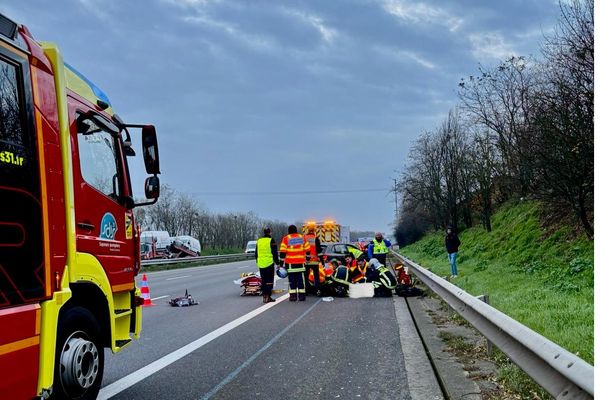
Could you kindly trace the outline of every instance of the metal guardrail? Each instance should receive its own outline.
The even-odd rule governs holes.
[[[431,272],[396,252],[391,250],[391,253],[402,260],[419,279],[453,308],[457,312],[477,329],[542,387],[557,399],[593,399],[594,393],[594,368],[585,361],[534,331]]]
[[[184,263],[196,262],[201,261],[222,260],[231,259],[245,259],[249,258],[254,257],[253,253],[248,254],[246,253],[237,253],[235,254],[217,255],[207,256],[191,257],[187,257],[167,259],[142,260],[141,263],[142,266],[171,264]]]

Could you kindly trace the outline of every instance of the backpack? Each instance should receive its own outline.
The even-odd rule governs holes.
[[[404,284],[399,284],[401,285],[396,286],[395,291],[398,296],[405,297],[412,297],[421,296],[424,294],[423,290],[413,286]]]

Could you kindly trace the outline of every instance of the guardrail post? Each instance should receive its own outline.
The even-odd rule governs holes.
[[[486,348],[488,357],[491,357],[492,355],[493,345],[491,341],[490,340],[486,338]],[[489,296],[484,294],[484,295],[477,296],[477,300],[478,299],[489,305]]]

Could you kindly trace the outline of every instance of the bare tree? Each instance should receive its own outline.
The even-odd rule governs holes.
[[[500,176],[506,178],[501,183],[501,191],[505,201],[514,193],[526,194],[532,178],[530,168],[525,158],[527,154],[526,139],[529,129],[531,114],[531,96],[536,83],[531,63],[523,57],[511,57],[495,68],[489,68],[479,67],[480,76],[461,80],[460,84],[459,97],[463,109],[472,119],[474,123],[484,125],[495,133],[495,142],[501,157]]]
[[[491,220],[493,209],[493,198],[494,178],[496,174],[497,156],[496,149],[492,141],[490,132],[486,129],[483,133],[477,133],[473,140],[472,159],[471,157],[473,175],[477,186],[475,200],[473,206],[480,210],[481,220],[482,224],[489,233],[492,229]]]
[[[593,183],[594,135],[593,110],[594,106],[594,37],[593,4],[591,0],[575,1],[568,3],[561,3],[561,16],[558,27],[553,37],[548,38],[543,50],[546,59],[543,76],[544,86],[536,93],[532,132],[529,147],[537,177],[535,194],[545,200],[554,208],[562,208],[566,206],[574,212],[589,237],[593,238],[592,214],[594,181]]]

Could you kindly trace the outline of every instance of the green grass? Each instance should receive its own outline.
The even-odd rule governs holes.
[[[203,247],[202,250],[201,255],[204,256],[217,255],[236,254],[243,253],[245,249],[231,247],[219,248],[207,247]]]
[[[461,244],[458,258],[459,277],[452,282],[473,295],[489,294],[491,305],[587,361],[593,365],[593,335],[594,319],[593,296],[593,242],[582,236],[574,238],[573,232],[565,226],[551,233],[540,225],[538,214],[540,205],[534,201],[503,205],[492,218],[493,231],[489,233],[478,227],[469,229],[460,233]],[[451,275],[444,243],[444,232],[434,232],[415,243],[400,250],[401,253],[441,276]]]

